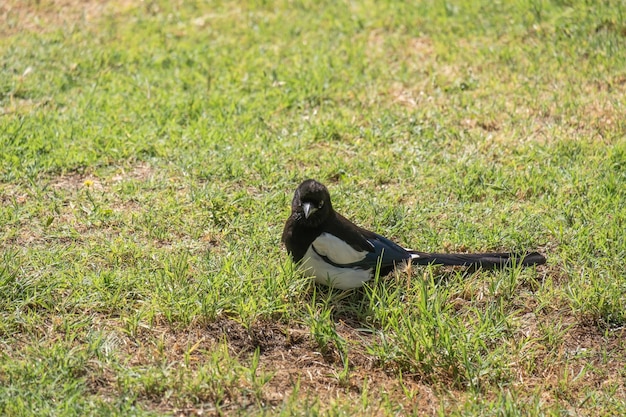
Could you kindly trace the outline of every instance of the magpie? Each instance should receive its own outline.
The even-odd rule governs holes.
[[[545,263],[545,257],[537,252],[523,254],[505,253],[478,253],[470,254],[428,253],[407,249],[378,234],[360,227],[351,222],[333,209],[329,192],[324,185],[314,179],[307,179],[299,185],[295,191],[291,206],[291,213],[285,224],[282,236],[282,241],[294,262],[299,264],[306,275],[314,277],[316,282],[340,289],[349,289],[359,287],[372,278],[378,267],[381,276],[387,275],[396,267],[410,264],[423,265],[452,265],[476,268],[501,268],[511,265],[531,266]]]

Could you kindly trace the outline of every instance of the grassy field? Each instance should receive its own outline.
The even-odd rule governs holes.
[[[0,412],[10,416],[154,415],[625,415],[626,409],[626,2],[617,0],[421,1],[417,2],[247,1],[7,0],[0,5]],[[296,271],[279,242],[294,187],[310,176],[327,184],[340,213],[408,247],[428,251],[540,250],[549,264],[535,268],[473,273],[433,267],[382,277],[360,291],[341,292],[315,286]]]

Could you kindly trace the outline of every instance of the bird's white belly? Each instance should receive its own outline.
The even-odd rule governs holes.
[[[336,288],[344,290],[353,288],[362,287],[363,283],[371,279],[372,275],[372,268],[366,270],[355,268],[340,268],[327,263],[310,246],[303,258],[301,266],[302,270],[307,276],[311,276],[315,278],[316,282]]]

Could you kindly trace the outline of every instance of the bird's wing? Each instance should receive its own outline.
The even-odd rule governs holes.
[[[338,236],[330,232],[324,232],[313,241],[312,246],[313,250],[327,262],[335,267],[367,269],[375,269],[380,261],[381,270],[387,271],[398,263],[406,260],[410,258],[410,254],[401,247],[387,239],[369,231],[365,237],[362,233],[363,229],[357,229],[353,233],[359,233],[360,239],[354,236],[349,240],[342,236]],[[353,242],[358,241],[358,246]]]
[[[366,244],[363,248],[356,248],[341,238],[329,232],[324,232],[313,241],[312,245],[317,254],[329,261],[332,264],[339,267],[350,266],[364,262],[375,250],[374,246]]]

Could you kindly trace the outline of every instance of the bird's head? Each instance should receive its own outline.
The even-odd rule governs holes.
[[[330,195],[326,187],[322,184],[312,179],[308,179],[301,183],[296,190],[292,202],[292,215],[300,224],[312,227],[315,227],[324,222],[328,217],[332,211],[332,207],[330,199]]]

